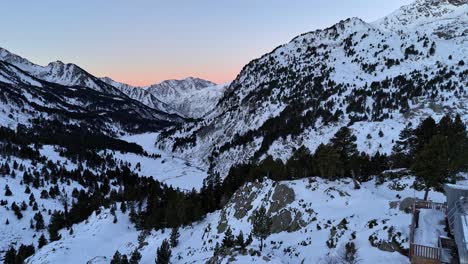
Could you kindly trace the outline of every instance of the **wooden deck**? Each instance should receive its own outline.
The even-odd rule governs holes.
[[[409,256],[412,264],[439,264],[444,263],[441,261],[442,257],[442,252],[443,248],[439,247],[431,247],[414,243],[414,238],[415,230],[418,226],[419,222],[419,209],[432,209],[440,211],[446,213],[447,209],[447,205],[440,203],[435,203],[428,201],[418,201],[413,204],[412,221],[410,227],[409,241],[410,245]]]

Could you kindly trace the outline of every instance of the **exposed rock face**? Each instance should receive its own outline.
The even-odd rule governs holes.
[[[273,233],[277,233],[288,230],[290,225],[292,221],[291,211],[287,210],[282,210],[281,212],[272,217],[272,221],[271,232]]]
[[[295,194],[293,190],[285,185],[281,184],[280,184],[276,186],[276,187],[271,198],[271,203],[269,211],[270,214],[278,212],[278,211],[294,201],[295,199]]]
[[[288,232],[292,232],[297,230],[304,226],[305,222],[302,218],[303,214],[295,208],[290,206],[295,200],[295,194],[293,189],[284,184],[278,184],[266,185],[262,183],[257,182],[251,183],[245,185],[235,192],[230,201],[226,210],[222,212],[222,213],[217,229],[219,234],[225,231],[229,223],[227,223],[227,214],[231,214],[237,219],[247,218],[251,219],[251,213],[256,210],[258,206],[263,205],[268,209],[268,213],[272,220],[271,233],[279,233],[284,231]],[[261,201],[261,203],[257,205],[256,201]]]
[[[253,208],[252,203],[256,198],[259,192],[261,187],[261,183],[254,183],[245,185],[237,191],[236,191],[230,201],[233,205],[235,211],[234,216],[238,219],[245,217],[249,211]]]
[[[397,248],[393,243],[389,242],[381,242],[378,246],[377,248],[383,251],[392,252],[398,251],[397,250]]]
[[[220,219],[218,223],[217,229],[218,233],[224,233],[227,228],[228,224],[225,211],[223,210],[221,213]]]
[[[399,203],[399,209],[400,211],[409,212],[411,211],[411,208],[414,203],[414,202],[419,201],[424,201],[421,199],[410,197],[408,197],[404,199]]]

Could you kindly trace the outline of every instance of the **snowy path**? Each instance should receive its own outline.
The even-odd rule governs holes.
[[[417,229],[416,227],[415,234],[415,243],[417,244],[434,247],[438,247],[438,239],[441,235],[445,236],[447,235],[444,229],[445,217],[443,212],[437,210],[431,209],[421,209],[419,217],[419,225]]]

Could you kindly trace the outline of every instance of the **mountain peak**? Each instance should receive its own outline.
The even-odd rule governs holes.
[[[65,65],[65,63],[59,60],[55,60],[57,61],[51,62],[47,65],[49,66],[61,66]]]
[[[408,5],[404,6],[387,16],[373,23],[379,25],[387,29],[394,30],[400,30],[403,28],[415,28],[422,25],[434,23],[443,20],[454,20],[459,18],[468,12],[468,0],[418,0]]]

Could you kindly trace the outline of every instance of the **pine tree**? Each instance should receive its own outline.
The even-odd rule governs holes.
[[[225,248],[230,248],[234,246],[234,236],[230,227],[228,227],[224,234],[224,237],[222,241],[222,247]]]
[[[405,126],[405,127],[400,133],[399,138],[396,142],[392,150],[392,165],[396,168],[409,168],[413,160],[416,146],[416,137],[410,123]]]
[[[449,174],[449,163],[447,149],[447,141],[444,137],[440,135],[435,135],[432,139],[429,144],[426,145],[416,157],[415,161],[411,169],[419,179],[421,179],[425,184],[425,191],[424,200],[428,200],[428,194],[431,187],[439,187],[441,183],[445,180]]]
[[[21,245],[18,250],[16,258],[16,263],[24,263],[24,260],[35,253],[35,249],[33,245],[32,244],[30,245]]]
[[[176,247],[178,244],[178,240],[180,235],[177,227],[173,227],[170,236],[170,244],[172,248]]]
[[[253,237],[252,233],[250,233],[245,242],[246,247],[247,246],[250,245],[253,241]]]
[[[214,257],[215,256],[219,254],[220,250],[220,246],[218,242],[216,242],[213,252]]]
[[[437,125],[435,121],[432,117],[427,117],[415,130],[416,139],[415,146],[415,152],[417,153],[421,151],[426,144],[430,143],[431,140],[433,136],[437,134],[437,129],[438,131]]]
[[[348,127],[341,127],[334,136],[330,141],[330,142],[335,148],[340,155],[344,160],[348,159],[353,156],[358,154],[356,142],[356,136],[353,135],[351,131]]]
[[[340,159],[339,153],[330,145],[326,145],[320,144],[318,147],[314,156],[315,163],[317,164],[314,166],[318,169],[318,173],[321,177],[328,178],[335,178],[338,174],[343,175],[343,165]]]
[[[140,261],[142,256],[141,255],[137,249],[136,249],[132,252],[131,257],[129,263],[132,264],[138,264]]]
[[[125,214],[127,210],[126,202],[124,201],[122,201],[120,207],[121,212]]]
[[[5,194],[3,195],[8,196],[12,196],[12,193],[8,185],[6,185],[5,188]]]
[[[42,234],[39,239],[38,242],[38,248],[42,248],[44,246],[48,243],[46,238],[45,238],[44,234]]]
[[[129,261],[127,255],[123,254],[122,257],[120,264],[129,264]]]
[[[11,208],[14,212],[18,219],[21,219],[23,216],[21,212],[21,210],[15,202],[13,202],[11,206]]]
[[[118,250],[117,250],[113,256],[112,260],[111,260],[110,264],[121,264],[122,260],[122,256]]]
[[[352,173],[354,179],[354,172],[357,168],[356,160],[358,156],[356,141],[356,136],[353,135],[351,131],[348,127],[341,127],[338,131],[330,141],[331,146],[337,151],[340,156],[340,160],[344,168],[344,172],[341,176],[344,176],[344,173]]]
[[[262,251],[263,247],[263,242],[270,234],[270,230],[272,223],[272,222],[269,216],[267,215],[266,210],[264,206],[263,206],[254,212],[252,220],[252,232],[255,237],[260,240],[260,251]]]
[[[156,264],[168,264],[170,263],[171,251],[169,242],[167,240],[163,240],[163,241],[160,247],[157,249]]]
[[[56,241],[61,239],[61,236],[58,231],[64,226],[65,219],[63,213],[62,213],[58,211],[54,211],[52,214],[48,228],[50,241]]]
[[[16,264],[16,254],[17,254],[16,250],[12,245],[7,251],[4,256],[3,264]]]
[[[456,115],[454,122],[449,116],[444,116],[441,120],[438,125],[438,133],[443,136],[444,136],[447,141],[447,149],[449,161],[448,168],[449,172],[449,176],[455,178],[456,174],[467,166],[468,162],[468,139],[466,131],[466,127],[461,119],[460,115]]]
[[[44,220],[42,214],[39,212],[38,212],[34,215],[34,219],[36,222],[35,228],[36,226],[36,231],[37,231],[41,230],[45,228]]]
[[[242,231],[241,230],[239,234],[236,238],[236,241],[237,247],[238,245],[241,249],[245,249],[246,245],[245,246],[244,236]]]

